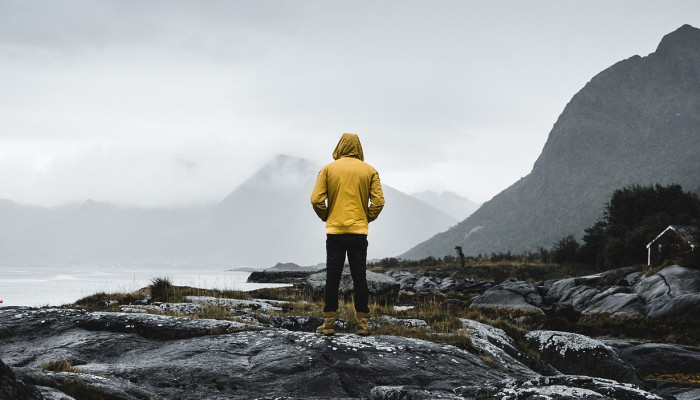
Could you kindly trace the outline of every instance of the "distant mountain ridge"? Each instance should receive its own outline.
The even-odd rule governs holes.
[[[438,192],[434,191],[424,191],[420,192],[414,193],[410,195],[435,207],[460,220],[465,219],[480,207],[480,204],[472,201],[456,193],[449,191]]]
[[[269,263],[292,261],[298,264],[315,264],[325,260],[325,224],[315,215],[310,205],[310,195],[320,168],[309,161],[281,154],[270,162],[237,188],[212,211],[212,217],[206,230],[217,237],[215,247],[222,256],[239,258],[245,260],[265,260]],[[413,198],[383,183],[386,205],[378,219],[370,224],[368,258],[381,258],[395,255],[403,251],[409,246],[427,239],[436,233],[447,229],[456,223],[457,219],[419,200]],[[272,260],[265,252],[281,256],[285,258]],[[230,246],[236,242],[247,243],[243,246]]]
[[[325,228],[310,206],[310,194],[320,167],[306,160],[280,154],[264,166],[217,204],[209,207],[182,209],[147,209],[117,206],[89,200],[81,204],[54,208],[27,206],[0,199],[0,265],[31,263],[122,263],[148,261],[202,263],[234,267],[243,266],[268,267],[280,262],[292,262],[302,265],[314,265],[325,260]],[[377,221],[370,224],[369,258],[381,258],[395,255],[413,244],[423,241],[455,224],[457,220],[429,205],[383,184],[387,205]]]
[[[645,57],[635,56],[619,62],[598,74],[573,97],[556,122],[531,173],[491,199],[468,218],[449,230],[439,234],[404,253],[401,257],[411,259],[454,254],[454,246],[462,246],[466,254],[513,251],[517,253],[536,250],[538,246],[550,247],[554,241],[570,234],[580,237],[585,229],[601,218],[605,203],[614,190],[632,184],[679,183],[687,190],[700,192],[700,60],[700,29],[685,25],[663,38],[655,52]]]

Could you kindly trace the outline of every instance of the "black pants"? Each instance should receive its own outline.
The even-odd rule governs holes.
[[[327,270],[327,276],[326,280],[324,312],[338,311],[338,294],[346,253],[347,256],[354,288],[354,305],[357,312],[369,313],[368,302],[369,293],[366,278],[366,260],[368,243],[366,235],[358,234],[328,234],[326,242],[327,258],[326,262]]]

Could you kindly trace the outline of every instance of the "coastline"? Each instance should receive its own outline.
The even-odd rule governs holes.
[[[153,278],[168,277],[176,285],[199,287],[206,289],[215,289],[249,291],[262,288],[289,286],[284,284],[268,283],[247,283],[252,267],[244,270],[227,268],[219,266],[189,266],[154,264],[149,265],[68,265],[3,267],[3,278],[0,282],[0,297],[4,300],[0,307],[19,306],[35,307],[52,306],[60,306],[72,303],[81,298],[97,293],[130,293],[150,285]]]

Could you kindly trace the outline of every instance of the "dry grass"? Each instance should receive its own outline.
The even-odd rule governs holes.
[[[71,363],[64,359],[62,360],[52,361],[46,364],[42,365],[42,369],[47,371],[58,372],[83,373],[78,369],[73,367]]]
[[[570,330],[589,336],[604,336],[624,338],[632,338],[695,346],[700,346],[700,338],[697,334],[697,324],[696,320],[677,319],[673,320],[661,320],[648,317],[642,318],[618,318],[604,314],[583,315],[577,322],[571,326]]]
[[[687,383],[700,384],[700,373],[688,374],[682,374],[656,374],[645,377],[645,379],[661,380],[665,381],[682,382]]]

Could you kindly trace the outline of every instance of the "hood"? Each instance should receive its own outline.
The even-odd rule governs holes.
[[[342,157],[352,157],[357,158],[362,161],[364,161],[364,157],[362,148],[358,134],[344,133],[341,137],[333,153],[334,160],[338,160]]]

